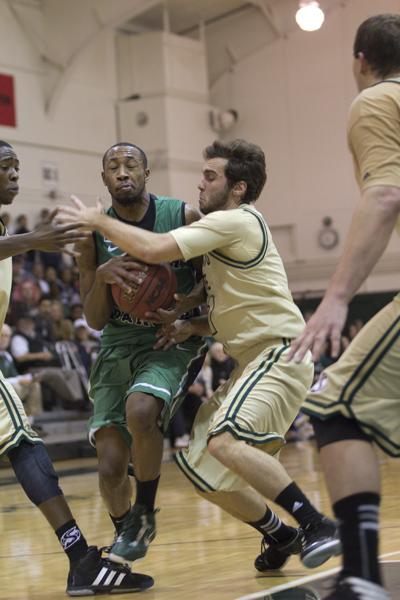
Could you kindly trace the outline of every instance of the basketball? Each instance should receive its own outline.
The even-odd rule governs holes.
[[[177,284],[176,275],[169,264],[160,264],[156,265],[148,265],[148,270],[144,279],[140,285],[130,293],[125,292],[118,284],[113,284],[111,288],[113,299],[120,310],[140,319],[145,319],[146,312],[153,312],[160,308],[166,309],[171,306],[175,294],[177,290]]]

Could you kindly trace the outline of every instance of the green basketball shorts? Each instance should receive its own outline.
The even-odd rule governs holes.
[[[155,350],[150,346],[130,345],[102,348],[91,371],[89,396],[94,405],[94,413],[89,422],[89,439],[93,445],[96,431],[106,426],[115,426],[120,430],[128,445],[132,442],[127,426],[125,415],[125,405],[127,396],[135,392],[146,393],[162,400],[163,408],[160,417],[160,427],[164,430],[182,401],[202,366],[207,349],[202,340],[196,337],[188,340],[182,344],[178,344],[167,351]]]

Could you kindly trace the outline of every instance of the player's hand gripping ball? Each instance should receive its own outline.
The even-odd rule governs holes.
[[[148,265],[143,281],[137,288],[128,293],[117,284],[113,284],[111,288],[113,299],[120,310],[140,319],[145,320],[147,312],[154,312],[160,308],[166,309],[170,307],[174,299],[174,295],[177,291],[177,284],[176,275],[169,264],[158,264],[156,265]]]

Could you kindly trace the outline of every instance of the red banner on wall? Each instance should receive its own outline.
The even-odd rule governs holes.
[[[9,75],[0,74],[0,125],[15,127],[16,125],[15,103],[14,90],[14,77]]]

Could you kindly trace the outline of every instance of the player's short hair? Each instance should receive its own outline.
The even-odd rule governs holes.
[[[0,147],[8,147],[12,149],[14,148],[8,143],[6,141],[0,140]]]
[[[355,39],[353,49],[354,55],[356,58],[361,51],[364,54],[365,58],[374,72],[382,78],[386,78],[400,70],[400,14],[380,14],[366,19],[358,28]]]
[[[148,163],[147,157],[145,153],[141,148],[134,144],[127,142],[118,142],[107,149],[103,156],[102,163],[104,169],[105,161],[109,152],[113,149],[120,146],[125,146],[130,147],[136,149],[140,153],[142,160],[144,168],[147,169]]]
[[[205,148],[203,155],[206,160],[213,158],[223,158],[228,160],[225,166],[225,174],[230,189],[236,183],[243,180],[247,185],[246,192],[242,199],[242,203],[248,203],[256,201],[260,194],[265,184],[267,178],[265,157],[264,153],[260,147],[241,139],[237,139],[230,142],[215,141],[209,146]]]

